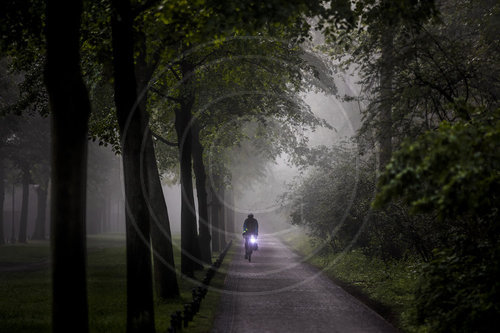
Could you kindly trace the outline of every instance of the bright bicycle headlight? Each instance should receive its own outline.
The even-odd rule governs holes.
[[[250,237],[250,241],[252,244],[256,243],[257,240],[256,239],[253,235]]]

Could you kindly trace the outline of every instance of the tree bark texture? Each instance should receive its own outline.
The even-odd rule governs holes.
[[[15,184],[12,184],[12,204],[11,213],[12,211],[11,218],[11,234],[9,242],[12,244],[16,243],[15,230]]]
[[[229,238],[233,238],[235,237],[234,212],[234,192],[231,190],[227,190],[226,193],[226,199],[227,205],[225,205],[226,227],[226,233]]]
[[[18,238],[18,242],[23,243],[27,243],[27,230],[28,214],[29,192],[29,187],[31,178],[30,173],[29,167],[23,165],[22,170],[22,200],[20,220],[20,226]]]
[[[45,239],[46,227],[45,229],[46,219],[47,195],[47,184],[40,184],[36,191],[37,193],[37,215],[35,225],[35,230],[32,238],[36,240],[41,240]]]
[[[154,255],[153,257],[155,289],[158,296],[163,299],[171,299],[179,296],[179,290],[173,252],[171,231],[167,205],[161,184],[152,137],[152,133],[149,129],[149,116],[147,110],[148,88],[148,84],[153,74],[154,70],[153,66],[146,63],[146,37],[140,33],[139,53],[136,63],[136,75],[138,86],[138,95],[140,99],[138,107],[141,114],[142,120],[146,125],[146,131],[142,138],[142,168],[143,170],[142,175],[145,180],[147,196],[147,201],[149,208],[152,250]]]
[[[226,244],[226,221],[225,206],[224,197],[225,191],[223,186],[220,186],[218,190],[219,206],[218,205],[219,213],[219,235],[220,249],[221,251],[225,248]]]
[[[378,136],[379,138],[380,151],[379,158],[379,169],[384,170],[391,157],[392,153],[392,96],[393,66],[394,55],[393,34],[390,28],[386,28],[381,37],[382,48],[381,55],[380,88],[380,104],[379,115],[380,123]]]
[[[220,211],[219,206],[220,204],[216,192],[217,191],[214,184],[211,184],[210,189],[210,200],[211,222],[212,248],[212,252],[219,252],[221,248],[220,247],[220,238],[219,219],[220,221],[219,213]]]
[[[191,81],[194,68],[187,61],[182,61],[181,66],[181,70],[184,81],[182,84],[182,96],[180,106],[176,111],[175,125],[176,129],[179,148],[179,153],[181,180],[181,251],[181,272],[188,276],[194,276],[194,270],[198,269],[201,265],[197,258],[198,240],[194,199],[192,179],[191,147],[192,143],[191,132],[191,112],[194,101],[194,95],[192,91]]]
[[[153,146],[151,133],[149,132],[146,143],[145,152],[145,164],[148,181],[148,197],[150,204],[151,214],[150,212],[152,246],[154,253],[155,288],[158,296],[163,299],[176,298],[179,294],[179,289],[177,281],[172,244],[172,239],[168,211],[165,201],[158,172],[158,169]]]
[[[137,84],[134,71],[132,18],[130,0],[112,0],[112,34],[113,62],[115,82],[115,102],[120,130],[125,188],[127,267],[127,333],[155,332],[154,319],[152,272],[150,238],[149,210],[146,203],[141,178],[141,140],[145,132],[147,124],[143,120],[140,113],[137,109]]]
[[[193,160],[193,169],[195,174],[198,204],[199,226],[199,243],[201,259],[207,264],[211,265],[211,254],[210,241],[211,241],[208,211],[208,202],[206,184],[206,172],[203,158],[204,148],[200,141],[200,130],[198,122],[194,119],[192,129],[192,134],[193,144],[192,148]]]
[[[1,245],[5,244],[4,225],[4,210],[5,190],[5,184],[4,180],[5,176],[4,163],[2,158],[0,158],[0,245]]]
[[[90,104],[87,91],[82,78],[80,66],[80,27],[82,7],[82,1],[47,0],[47,59],[45,75],[45,81],[49,97],[52,120],[51,218],[52,304],[52,322],[53,332],[88,332],[88,310],[86,276],[86,254],[85,219],[87,164],[87,138]]]

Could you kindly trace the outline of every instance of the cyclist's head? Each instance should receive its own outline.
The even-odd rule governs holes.
[[[248,215],[249,218],[253,218],[254,215],[251,213],[249,214]]]

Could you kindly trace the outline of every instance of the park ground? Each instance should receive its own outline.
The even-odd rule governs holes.
[[[339,257],[309,256],[314,248],[307,236],[296,232],[292,232],[280,237],[280,242],[286,244],[297,257],[301,257],[302,264],[313,267],[383,317],[393,325],[404,331],[413,331],[405,319],[412,314],[413,289],[417,280],[408,265],[401,267],[386,263],[369,260],[360,253],[354,252]],[[0,326],[10,332],[50,332],[50,294],[49,241],[33,241],[27,244],[4,245],[0,249]],[[125,328],[126,303],[125,292],[125,251],[124,236],[120,234],[88,236],[88,279],[90,332],[123,332]],[[236,241],[225,260],[221,270],[212,281],[213,287],[202,304],[201,310],[186,332],[208,332],[212,330],[220,300],[225,294],[218,290],[224,290],[224,280],[229,278],[226,274],[229,268],[234,269],[234,262],[241,261],[238,255],[241,250],[240,244]],[[180,278],[181,297],[167,302],[155,301],[155,311],[157,331],[165,331],[169,325],[170,314],[182,308],[183,304],[190,300],[193,283]],[[259,257],[264,255],[265,247],[254,256],[254,266],[259,266]],[[177,262],[181,262],[178,247],[174,246]],[[174,243],[179,243],[179,237],[174,237]],[[201,279],[204,272],[199,272],[197,277]]]

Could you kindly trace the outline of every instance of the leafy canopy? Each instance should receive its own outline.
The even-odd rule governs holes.
[[[381,207],[395,197],[401,197],[409,204],[414,212],[429,212],[436,211],[441,219],[463,216],[475,216],[480,217],[492,214],[498,214],[497,210],[500,205],[500,152],[498,143],[500,142],[500,108],[495,113],[482,119],[475,119],[469,122],[461,121],[454,124],[443,122],[436,131],[431,131],[426,133],[413,142],[407,141],[393,157],[380,179],[380,190],[374,202],[374,207]]]

